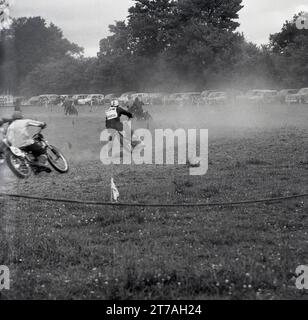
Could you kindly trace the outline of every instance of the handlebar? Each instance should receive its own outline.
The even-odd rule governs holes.
[[[41,133],[44,129],[45,128],[40,127],[40,128],[36,134],[36,135]]]
[[[47,125],[43,126],[45,127],[39,127],[39,128],[38,132],[33,135],[33,139],[34,138],[39,135],[40,135],[42,131],[46,128]]]

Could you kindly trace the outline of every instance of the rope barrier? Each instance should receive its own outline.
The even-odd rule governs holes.
[[[42,201],[63,203],[84,205],[101,206],[126,207],[163,208],[186,207],[227,207],[244,205],[266,203],[271,203],[280,202],[302,198],[308,197],[308,193],[281,197],[261,199],[245,200],[243,201],[207,203],[179,203],[173,204],[151,203],[136,203],[106,202],[86,201],[69,199],[57,198],[41,197],[26,195],[0,193],[0,197],[4,198],[23,199]]]

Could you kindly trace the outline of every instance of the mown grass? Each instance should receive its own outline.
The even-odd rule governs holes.
[[[49,209],[48,217],[41,213],[35,213],[42,209],[40,205],[27,204],[17,211],[16,215],[23,215],[31,212],[31,220],[22,219],[8,255],[0,258],[13,270],[11,291],[3,293],[6,298],[47,299],[84,299],[141,299],[220,298],[247,299],[302,298],[301,293],[295,289],[293,273],[296,267],[308,259],[307,242],[307,205],[298,205],[294,203],[291,215],[282,205],[246,209],[185,211],[181,210],[174,212],[163,210],[137,212],[133,210],[90,210],[84,213],[78,208],[63,208]]]
[[[170,209],[92,207],[23,200],[0,199],[0,264],[9,265],[11,272],[11,291],[1,291],[1,299],[284,299],[307,299],[307,293],[296,289],[294,272],[298,265],[308,264],[308,203],[306,198],[273,204],[262,204],[229,208],[221,207],[196,209],[179,207]],[[236,127],[231,114],[223,115],[231,120],[226,127],[213,121],[220,116],[215,113],[205,121],[211,123],[210,136],[210,166],[207,175],[200,177],[190,177],[186,166],[128,166],[105,167],[97,160],[100,146],[99,129],[103,127],[100,118],[86,114],[76,120],[73,127],[70,118],[63,119],[58,115],[48,114],[50,140],[69,153],[72,168],[69,174],[62,176],[55,174],[43,175],[24,182],[7,179],[5,189],[19,193],[93,200],[109,200],[109,181],[112,174],[120,191],[122,201],[172,203],[195,202],[217,202],[292,195],[307,192],[308,179],[307,154],[306,144],[308,133],[302,118],[308,115],[304,109],[299,110],[300,117],[293,116],[287,117],[288,109],[281,114],[274,108],[269,120],[262,126],[264,114],[260,114],[245,127]],[[156,120],[165,126],[170,119],[161,119],[158,112]],[[187,121],[182,117],[177,125]]]

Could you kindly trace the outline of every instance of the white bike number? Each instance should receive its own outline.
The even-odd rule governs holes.
[[[109,109],[107,112],[106,110],[106,114],[107,120],[111,120],[117,118],[118,116],[116,109]]]

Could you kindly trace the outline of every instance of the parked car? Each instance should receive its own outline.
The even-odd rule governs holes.
[[[276,90],[252,90],[248,95],[248,102],[249,102],[253,104],[269,104],[273,103],[278,102],[278,91]]]
[[[79,104],[79,101],[82,100],[86,99],[88,96],[88,94],[76,94],[78,95],[73,95],[72,98],[75,102],[75,104]]]
[[[14,100],[13,96],[9,95],[1,95],[0,98],[0,106],[9,106],[13,105],[14,101]]]
[[[183,94],[181,93],[173,93],[166,97],[166,103],[169,104],[174,104],[178,102],[179,104],[183,99]]]
[[[261,96],[262,94],[262,98],[261,102],[265,104],[268,104],[277,103],[279,99],[278,95],[278,91],[276,90],[263,90]]]
[[[296,104],[304,103],[308,103],[308,88],[303,88],[299,90],[298,93],[294,94],[287,95],[286,99],[286,103],[289,104],[298,103]]]
[[[44,95],[40,95],[39,98],[39,103],[42,104],[50,104],[60,102],[60,96],[55,94],[46,94]]]
[[[131,99],[134,100],[137,98],[143,102],[143,103],[148,104],[150,103],[150,97],[149,93],[135,93],[131,95]]]
[[[27,105],[36,106],[40,104],[40,100],[39,96],[34,96],[32,97],[28,100]]]
[[[197,104],[201,99],[201,93],[199,92],[185,92],[183,93],[174,93],[165,98],[165,102],[168,104],[178,104],[182,105],[186,103],[189,104]]]
[[[65,95],[60,95],[60,98],[62,101],[66,99],[67,98],[72,98],[73,96],[74,95],[70,95],[64,94]]]
[[[22,96],[14,96],[13,100],[13,104],[16,105],[25,105],[27,101],[26,97]]]
[[[23,96],[14,96],[13,99],[12,103],[14,106],[18,106],[25,105],[26,100],[27,101],[25,97]]]
[[[188,93],[184,93],[183,96],[184,104],[185,102],[187,103],[198,104],[201,100],[201,92],[186,92]]]
[[[163,105],[165,100],[165,94],[161,93],[149,93],[149,98],[151,106],[152,105]]]
[[[104,99],[104,103],[106,104],[110,104],[112,100],[118,99],[118,96],[115,94],[111,94],[113,93],[105,95]]]
[[[220,92],[211,92],[206,99],[206,102],[210,105],[219,105],[226,104],[228,99],[227,93],[222,91]]]
[[[103,104],[104,100],[104,95],[102,94],[89,94],[91,95],[88,95],[84,98],[80,98],[77,100],[79,105],[98,105]]]
[[[6,100],[5,96],[0,96],[0,106],[5,106],[6,104]]]
[[[255,90],[250,90],[245,93],[240,93],[240,94],[236,96],[236,101],[240,103],[246,103],[252,101],[254,97],[258,95],[260,91],[262,91],[263,90],[259,90],[253,89]]]
[[[299,90],[297,89],[284,89],[278,92],[278,100],[279,100],[281,104],[285,104],[286,102],[286,97],[293,94],[297,94]]]
[[[131,99],[132,101],[132,95],[136,93],[137,92],[127,92],[125,93],[124,93],[120,96],[118,100],[123,104],[128,103]]]
[[[200,102],[205,103],[203,104],[207,104],[208,102],[207,98],[208,98],[210,94],[217,92],[221,92],[221,90],[203,90],[205,91],[201,92],[200,97]]]
[[[229,89],[225,92],[227,93],[228,103],[237,103],[237,102],[245,97],[245,93],[243,91],[236,89]]]
[[[205,99],[209,96],[210,93],[217,92],[221,92],[218,90],[203,90],[205,91],[201,92],[201,96],[204,100]]]

